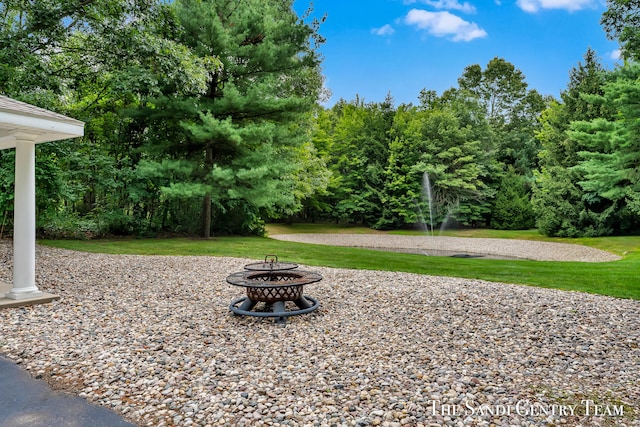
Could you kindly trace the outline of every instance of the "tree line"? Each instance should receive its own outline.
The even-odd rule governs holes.
[[[606,71],[591,48],[571,71],[567,87],[557,100],[529,88],[523,73],[502,57],[466,67],[455,86],[440,94],[424,88],[418,95],[418,103],[395,106],[390,94],[383,102],[340,101],[328,109],[318,103],[325,97],[319,49],[321,21],[295,14],[292,0],[179,0],[173,1],[83,0],[49,1],[35,0],[0,2],[0,93],[85,121],[85,135],[81,140],[42,144],[37,149],[38,232],[49,237],[77,237],[112,234],[153,235],[160,233],[218,234],[263,232],[266,221],[341,221],[388,229],[427,224],[432,228],[453,221],[466,225],[508,229],[537,227],[544,235],[595,236],[638,232],[640,224],[639,69],[640,33],[634,20],[639,9],[628,1],[610,0],[601,23],[610,38],[620,41],[625,64]],[[0,151],[0,204],[3,231],[11,228],[13,201],[13,151]],[[431,206],[425,194],[425,180],[430,182]]]

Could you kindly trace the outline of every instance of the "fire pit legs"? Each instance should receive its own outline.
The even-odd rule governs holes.
[[[303,296],[294,301],[295,304],[302,310],[307,309],[313,306],[313,304],[309,303],[308,299]]]
[[[320,305],[317,299],[307,296],[305,296],[293,302],[301,309],[286,311],[284,301],[280,301],[270,304],[270,311],[249,311],[259,302],[251,300],[247,297],[243,297],[235,300],[230,304],[229,309],[236,315],[244,315],[258,317],[275,317],[275,323],[285,325],[287,317],[297,315],[309,313],[317,309]],[[249,306],[249,310],[244,308]]]
[[[285,302],[283,301],[277,301],[272,304],[272,310],[274,314],[283,313],[285,312]],[[280,316],[275,319],[275,323],[277,324],[284,325],[286,324],[286,317],[282,316]]]
[[[246,298],[242,304],[237,308],[240,310],[245,311],[249,311],[256,305],[258,301],[255,301],[249,298]]]

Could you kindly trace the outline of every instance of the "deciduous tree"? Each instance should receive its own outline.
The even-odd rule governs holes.
[[[601,22],[608,38],[612,40],[618,40],[621,46],[621,53],[623,58],[627,59],[636,60],[640,59],[640,3],[636,0],[607,0],[607,10],[602,14]]]

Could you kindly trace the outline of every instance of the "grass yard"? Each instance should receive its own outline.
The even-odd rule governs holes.
[[[277,254],[280,259],[316,266],[412,272],[422,274],[471,278],[593,293],[623,298],[640,299],[640,237],[634,236],[570,239],[544,237],[533,231],[482,230],[449,230],[442,235],[465,237],[485,237],[551,241],[586,245],[609,251],[622,256],[622,260],[604,263],[560,262],[452,258],[378,251],[358,248],[336,247],[279,241],[261,237],[219,237],[206,240],[186,238],[130,239],[106,239],[81,241],[65,240],[41,240],[40,244],[81,251],[120,254],[159,255],[198,255],[240,257],[262,260],[266,254]],[[362,227],[350,227],[322,224],[300,224],[291,226],[279,225],[269,225],[268,234],[289,233],[383,233]],[[425,233],[408,231],[402,233],[419,234]]]

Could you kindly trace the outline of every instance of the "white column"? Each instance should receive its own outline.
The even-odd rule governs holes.
[[[36,297],[42,295],[35,283],[35,234],[36,220],[35,197],[35,136],[24,133],[16,134],[15,165],[14,222],[14,256],[13,287],[10,292],[5,294],[6,298],[17,300]]]

